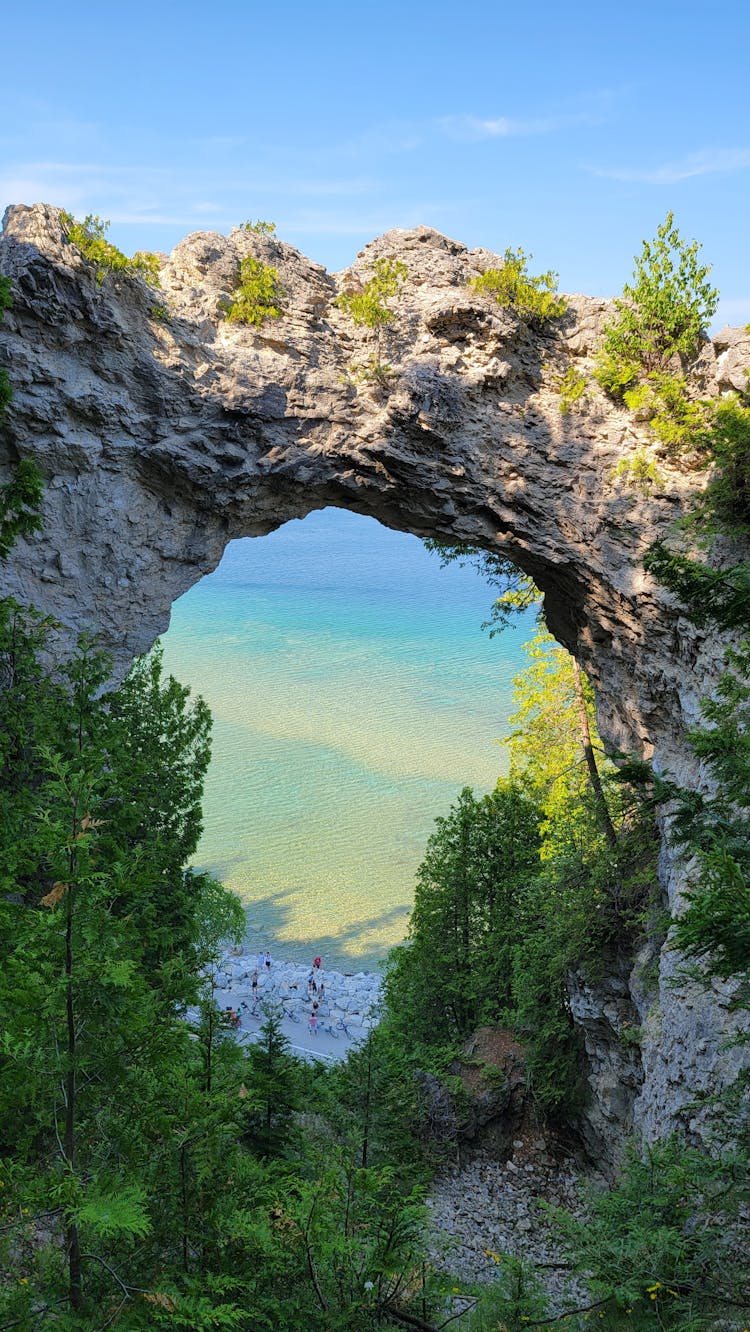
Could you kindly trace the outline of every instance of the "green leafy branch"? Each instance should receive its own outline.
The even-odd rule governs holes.
[[[379,329],[393,322],[396,315],[387,302],[398,295],[399,289],[408,277],[408,268],[402,261],[380,258],[374,261],[374,276],[362,286],[360,290],[343,292],[336,299],[335,305],[350,316],[355,324],[373,329]]]
[[[615,301],[616,319],[605,327],[601,353],[600,380],[609,392],[613,387],[606,382],[610,366],[616,367],[620,379],[631,383],[644,376],[666,372],[676,359],[689,360],[697,353],[703,333],[718,306],[719,292],[709,283],[710,266],[698,262],[699,242],[683,242],[675,223],[671,211],[658,229],[655,241],[643,241],[641,255],[636,257],[633,279],[623,287],[623,297]]]
[[[106,238],[110,223],[96,215],[88,214],[82,222],[76,220],[70,213],[62,211],[61,221],[69,242],[76,246],[84,257],[95,266],[97,284],[101,285],[107,275],[127,274],[142,276],[150,287],[158,288],[160,263],[158,255],[145,251],[137,251],[130,259]]]
[[[489,268],[469,282],[471,289],[494,297],[499,305],[512,309],[528,323],[544,326],[554,319],[562,317],[566,313],[567,304],[564,298],[557,296],[558,275],[551,270],[535,276],[528,273],[528,262],[533,256],[526,254],[521,247],[514,250],[508,247],[504,252],[502,268]]]
[[[276,319],[282,315],[283,290],[277,267],[265,264],[252,256],[248,256],[240,263],[239,283],[232,302],[226,312],[226,321],[240,323],[258,328],[267,319]]]
[[[632,456],[621,458],[612,471],[611,476],[614,481],[622,481],[630,487],[639,491],[644,494],[664,489],[665,479],[654,460],[649,457],[644,449],[638,448]]]
[[[559,408],[561,415],[569,415],[574,408],[582,403],[586,395],[586,379],[575,366],[571,366],[558,380],[557,386],[560,397]]]
[[[239,229],[251,233],[268,236],[274,236],[276,233],[276,223],[259,219],[255,220],[247,220],[241,223]]]

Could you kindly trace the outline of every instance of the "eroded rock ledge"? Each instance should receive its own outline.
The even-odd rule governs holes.
[[[120,672],[167,627],[171,603],[217,564],[229,539],[262,534],[330,503],[367,514],[394,528],[501,551],[531,575],[543,591],[549,628],[580,660],[596,685],[602,735],[614,746],[646,756],[687,784],[699,779],[682,737],[719,662],[721,644],[695,634],[669,596],[642,571],[642,552],[680,516],[697,479],[660,459],[666,488],[641,496],[612,477],[617,463],[639,446],[653,449],[638,423],[592,387],[581,409],[561,416],[558,379],[574,364],[585,372],[609,306],[601,300],[570,296],[568,314],[545,336],[467,285],[471,277],[500,261],[486,250],[471,250],[427,228],[390,232],[367,247],[348,271],[333,276],[278,239],[240,231],[189,235],[164,261],[160,275],[168,318],[153,314],[154,297],[136,276],[97,283],[93,269],[65,239],[58,209],[40,205],[8,209],[0,246],[0,271],[12,278],[14,303],[0,332],[0,361],[9,371],[15,397],[3,428],[2,468],[31,453],[46,476],[45,527],[37,539],[19,544],[13,567],[3,571],[4,588],[57,616],[67,637],[91,626],[115,656]],[[366,280],[380,255],[402,260],[410,274],[380,345],[333,304],[338,291]],[[662,1029],[644,1037],[644,1085],[635,1124],[654,1132],[671,1114],[670,1078],[684,1081],[669,1044],[679,998],[663,993]],[[224,321],[223,302],[236,285],[240,261],[249,253],[278,268],[285,293],[283,317],[256,330]],[[729,329],[705,347],[693,372],[700,391],[711,396],[741,385],[750,359],[750,335]],[[707,1019],[700,1005],[710,1051],[705,1078],[719,1081],[728,1067],[713,1038],[724,1021],[720,1007]],[[392,368],[386,384],[353,382],[349,370],[374,354]],[[679,875],[666,863],[664,888],[679,890]]]

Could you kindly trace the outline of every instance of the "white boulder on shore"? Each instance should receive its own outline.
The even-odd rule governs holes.
[[[320,1024],[345,1022],[352,1035],[361,1035],[379,1022],[382,980],[381,975],[370,971],[347,973],[291,962],[272,959],[271,966],[258,965],[259,955],[227,949],[210,972],[216,990],[216,1000],[220,1007],[232,1007],[238,1011],[243,1001],[252,1008],[254,1000],[260,1010],[264,1002],[278,1006],[285,1013],[307,1023],[314,999],[318,1000],[318,1019]],[[310,992],[307,981],[312,971],[318,990],[316,994]],[[252,976],[257,971],[257,992],[253,993]],[[323,997],[319,994],[322,983]]]

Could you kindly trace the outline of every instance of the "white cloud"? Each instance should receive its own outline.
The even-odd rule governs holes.
[[[585,168],[597,176],[626,182],[662,185],[672,185],[691,178],[712,174],[738,172],[750,168],[750,149],[707,149],[686,155],[682,159],[653,168]]]
[[[41,160],[19,164],[0,176],[0,208],[13,203],[45,202],[68,208],[79,216],[93,211],[115,223],[184,226],[200,226],[209,217],[214,225],[231,225],[247,214],[262,209],[270,197],[286,197],[302,203],[319,199],[346,199],[376,197],[380,183],[364,175],[322,177],[295,175],[293,171],[254,173],[249,179],[236,168],[197,165],[191,168],[130,165],[105,165],[95,162]]]
[[[503,116],[492,118],[483,118],[468,114],[446,116],[435,122],[447,137],[461,141],[479,141],[485,139],[528,137],[558,132],[578,125],[592,123],[592,114],[587,112],[523,119]]]

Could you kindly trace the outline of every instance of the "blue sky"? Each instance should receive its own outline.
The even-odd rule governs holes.
[[[562,290],[609,295],[621,290],[640,244],[672,208],[683,236],[700,239],[723,298],[717,322],[750,321],[748,222],[750,211],[750,119],[747,64],[750,41],[750,7],[743,0],[636,3],[477,2],[358,3],[236,0],[66,4],[29,0],[5,8],[2,24],[4,54],[0,96],[0,205],[41,200],[111,219],[111,238],[124,249],[169,249],[190,230],[230,228],[248,217],[276,220],[279,234],[330,269],[345,267],[368,240],[393,226],[431,225],[467,243],[497,250],[517,244],[534,253],[534,268],[556,268]]]

